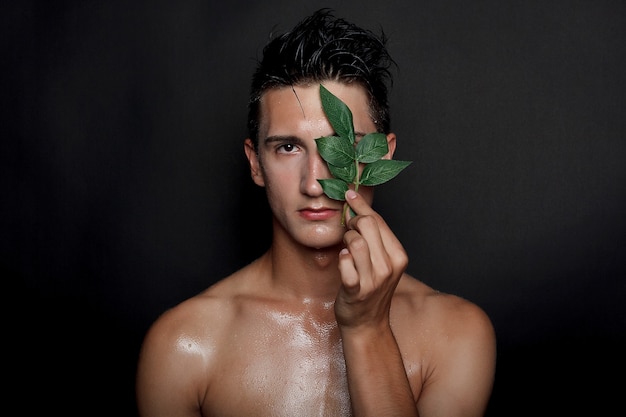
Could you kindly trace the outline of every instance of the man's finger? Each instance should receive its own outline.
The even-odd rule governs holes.
[[[354,213],[364,215],[371,214],[375,212],[370,206],[358,193],[351,189],[345,192],[345,198],[347,203],[354,212],[350,214],[352,218]]]

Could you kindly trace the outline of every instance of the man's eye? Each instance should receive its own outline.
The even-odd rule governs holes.
[[[297,150],[297,146],[293,144],[289,143],[281,145],[280,145],[278,149],[279,152],[287,153],[291,153]]]

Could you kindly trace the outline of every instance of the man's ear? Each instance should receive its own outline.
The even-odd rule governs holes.
[[[384,155],[382,159],[392,159],[396,149],[396,136],[394,133],[390,133],[386,135],[388,147],[388,154]]]
[[[244,142],[244,150],[249,163],[250,169],[251,177],[255,184],[259,186],[264,187],[265,183],[262,172],[258,155],[254,147],[253,143],[251,139],[247,138]]]

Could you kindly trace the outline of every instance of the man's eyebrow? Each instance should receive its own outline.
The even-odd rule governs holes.
[[[263,143],[267,144],[275,142],[288,142],[296,144],[303,144],[304,141],[298,136],[290,135],[273,135],[266,137],[263,141]],[[355,137],[360,140],[366,135],[366,133],[360,132],[355,132]],[[337,133],[333,131],[329,136],[337,136]]]
[[[288,142],[298,144],[302,144],[303,140],[300,138],[296,136],[290,135],[272,135],[274,136],[269,136],[264,139],[263,143],[267,144],[275,142]]]

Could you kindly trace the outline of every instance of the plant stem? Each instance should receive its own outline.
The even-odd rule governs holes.
[[[355,191],[358,191],[359,186],[360,182],[360,176],[359,165],[359,161],[355,159],[354,163],[355,163],[356,170],[356,174],[353,182],[355,186]]]
[[[349,206],[347,202],[345,204],[344,202],[343,208],[341,221],[341,225],[344,226],[345,226],[346,222],[346,214]]]
[[[358,160],[355,160],[354,162],[356,166],[356,173],[355,177],[353,181],[354,187],[354,192],[358,192],[359,187],[360,183],[360,177],[359,164]],[[341,221],[341,225],[345,226],[346,215],[349,208],[348,202],[344,203]]]

